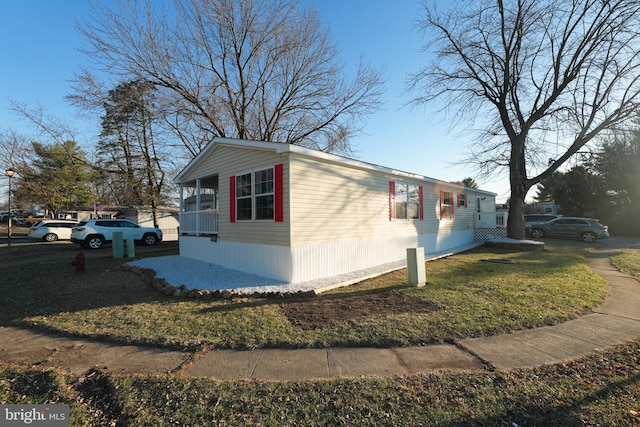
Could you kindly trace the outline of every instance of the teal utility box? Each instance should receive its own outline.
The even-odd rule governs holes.
[[[114,259],[120,259],[124,257],[124,245],[123,232],[112,232],[112,251]]]
[[[129,258],[135,258],[135,243],[133,238],[129,238],[125,240],[126,252],[126,256]]]

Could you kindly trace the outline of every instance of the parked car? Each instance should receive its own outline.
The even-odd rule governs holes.
[[[136,243],[140,243],[151,246],[161,241],[163,236],[161,230],[156,228],[144,227],[128,220],[118,219],[91,219],[80,221],[77,225],[73,227],[71,234],[71,241],[91,249],[100,249],[105,243],[110,243],[114,232],[122,232],[124,240],[133,239]]]
[[[4,223],[8,223],[9,217],[13,218],[12,219],[12,224],[16,224],[17,222],[16,215],[17,217],[17,212],[16,210],[12,210],[10,215],[8,211],[4,211],[0,212],[0,222]]]
[[[609,237],[608,227],[599,223],[598,219],[575,217],[560,217],[544,223],[532,226],[530,232],[531,236],[535,238],[549,237],[572,238],[580,238],[583,242],[591,243],[598,239],[604,239]]]
[[[525,227],[531,227],[535,225],[541,224],[557,218],[561,217],[561,215],[553,214],[525,214],[524,217]]]
[[[42,220],[31,225],[29,232],[29,238],[40,239],[49,242],[60,240],[69,240],[71,236],[72,227],[77,224],[77,221],[65,220]]]

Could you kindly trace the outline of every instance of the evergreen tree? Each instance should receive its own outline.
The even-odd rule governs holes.
[[[536,196],[536,201],[541,202],[553,201],[558,205],[560,214],[574,216],[587,216],[585,217],[597,216],[603,212],[604,187],[602,177],[590,170],[587,166],[581,165],[577,165],[565,173],[556,171],[548,178],[542,181],[538,189]]]
[[[53,216],[61,210],[68,210],[93,203],[95,199],[93,192],[93,183],[96,175],[88,165],[85,154],[73,140],[62,143],[55,143],[51,145],[45,145],[38,142],[32,143],[34,157],[32,161],[25,164],[20,170],[17,193],[22,200],[42,204]]]
[[[473,188],[475,189],[479,188],[478,184],[476,182],[473,178],[469,177],[462,179],[462,183],[465,187],[469,188]]]
[[[120,206],[141,207],[150,207],[154,218],[154,223],[157,227],[157,207],[162,201],[162,195],[165,188],[165,175],[163,157],[160,152],[161,144],[155,136],[154,97],[155,87],[148,82],[137,80],[120,84],[108,93],[108,97],[103,104],[105,113],[102,118],[102,131],[97,151],[101,171],[103,172],[101,182],[111,202]]]
[[[615,232],[623,234],[640,235],[640,224],[637,219],[640,208],[640,131],[635,131],[629,139],[619,139],[603,144],[601,151],[594,156],[594,168],[601,176],[606,188],[607,199],[605,203],[607,208],[606,217]]]

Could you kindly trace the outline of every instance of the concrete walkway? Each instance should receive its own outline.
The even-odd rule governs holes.
[[[93,367],[112,373],[140,373],[173,372],[189,377],[211,377],[221,379],[247,379],[285,381],[324,378],[407,375],[437,370],[476,370],[490,369],[507,370],[519,367],[529,367],[573,359],[598,350],[640,337],[640,282],[619,272],[610,265],[609,258],[616,248],[626,247],[613,240],[600,243],[588,258],[589,266],[608,281],[609,293],[603,305],[589,315],[557,325],[490,337],[465,339],[453,344],[385,349],[373,348],[288,349],[272,349],[241,351],[223,350],[194,353],[173,351],[137,346],[124,346],[79,339],[71,339],[30,330],[7,327],[0,328],[0,360],[23,365],[56,366],[79,376]]]

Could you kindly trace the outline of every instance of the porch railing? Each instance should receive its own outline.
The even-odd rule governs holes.
[[[506,228],[507,224],[507,220],[508,212],[478,212],[476,215],[476,228]]]
[[[199,235],[210,235],[218,233],[218,211],[211,209],[197,211],[185,212],[180,212],[180,234]]]

